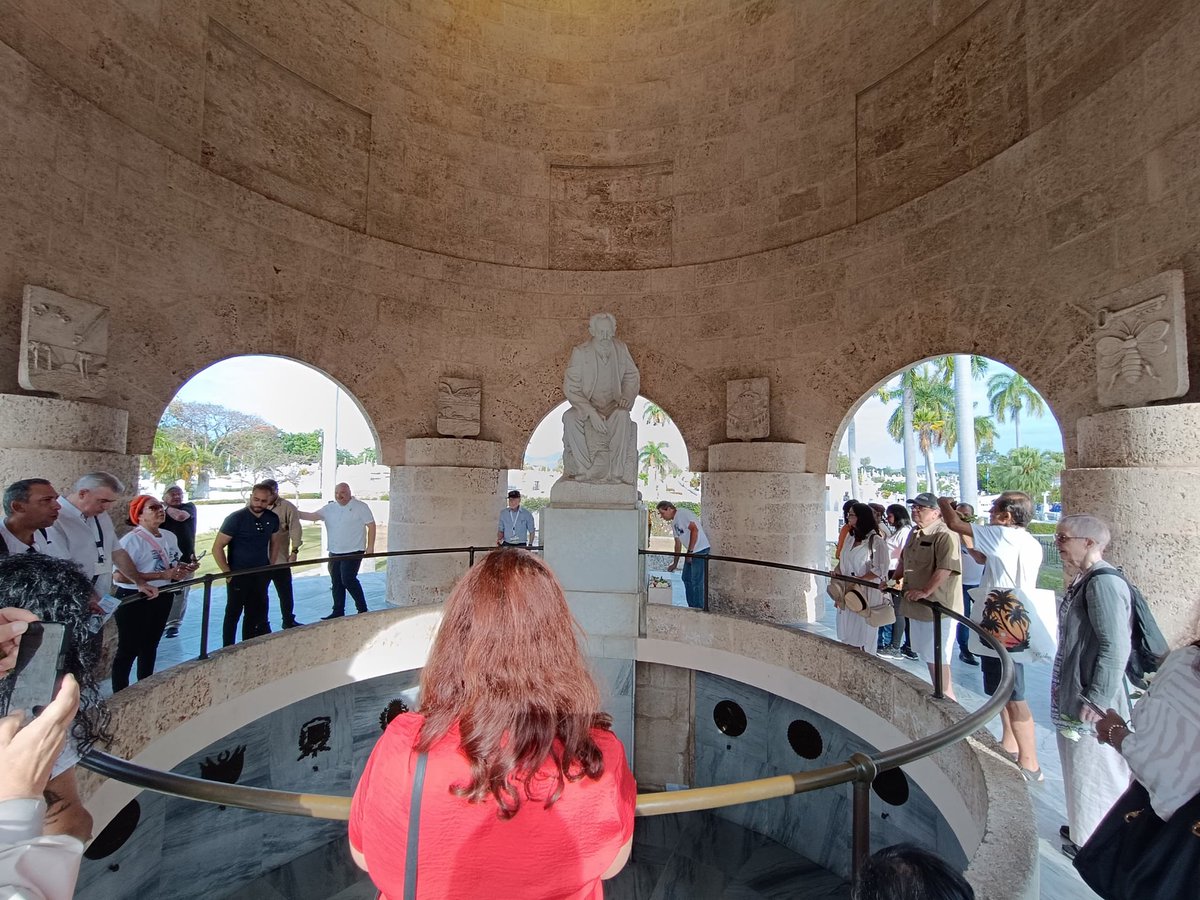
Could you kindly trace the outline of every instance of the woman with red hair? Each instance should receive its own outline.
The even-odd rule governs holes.
[[[354,793],[349,828],[352,855],[388,900],[422,897],[601,898],[602,880],[615,876],[629,858],[637,789],[619,740],[610,732],[611,718],[600,710],[599,694],[577,640],[576,627],[559,583],[544,562],[516,548],[493,551],[465,575],[452,592],[421,680],[420,713],[397,715],[375,747]]]

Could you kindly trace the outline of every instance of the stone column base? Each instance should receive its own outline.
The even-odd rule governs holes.
[[[86,402],[24,395],[0,394],[0,487],[24,478],[36,477],[48,479],[60,493],[66,494],[77,478],[90,472],[107,471],[122,480],[131,494],[138,489],[139,457],[127,453],[127,411]]]
[[[587,637],[585,650],[602,696],[603,709],[613,717],[613,729],[632,758],[634,743],[634,660],[645,588],[644,559],[637,551],[646,545],[646,512],[631,486],[569,483],[552,488],[552,501],[542,514],[544,559],[562,583],[571,612]]]
[[[391,468],[388,537],[388,551],[474,546],[490,548],[495,545],[499,511],[503,508],[507,474],[499,443],[464,439],[408,439],[405,458],[408,464]],[[466,553],[390,558],[387,567],[388,602],[395,607],[444,602],[455,583],[469,567]]]
[[[702,477],[702,519],[714,554],[764,560],[816,568],[825,568],[824,510],[825,476],[806,472],[804,444],[757,443],[722,443],[709,447],[708,470]],[[814,621],[824,615],[824,595],[815,576],[719,561],[710,563],[709,610],[787,624]]]
[[[1200,403],[1115,410],[1080,419],[1077,427],[1078,467],[1062,472],[1063,514],[1091,513],[1105,519],[1112,529],[1112,541],[1104,557],[1122,568],[1145,595],[1162,630],[1173,648],[1200,637],[1200,556],[1200,523],[1196,511],[1196,498],[1200,497]]]

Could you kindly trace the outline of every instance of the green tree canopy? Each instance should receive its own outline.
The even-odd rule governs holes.
[[[649,441],[639,451],[638,457],[640,465],[640,471],[647,474],[652,471],[656,471],[661,479],[669,474],[673,474],[679,470],[667,455],[666,450],[669,446],[669,442],[657,442]]]
[[[642,417],[644,423],[654,425],[664,425],[671,421],[670,418],[660,406],[652,402],[648,402],[643,411]]]
[[[1000,373],[991,377],[988,382],[988,394],[991,411],[999,423],[1005,423],[1010,415],[1014,423],[1015,437],[1015,446],[1020,448],[1020,417],[1023,412],[1040,418],[1044,414],[1046,407],[1045,402],[1024,377],[1016,373]]]
[[[281,432],[281,439],[284,452],[298,460],[311,463],[317,463],[321,458],[323,447],[323,431],[318,429],[310,432],[293,433]]]
[[[1062,454],[1025,447],[1017,447],[999,460],[989,474],[989,479],[998,490],[1022,491],[1037,499],[1045,492],[1050,490],[1062,471]]]

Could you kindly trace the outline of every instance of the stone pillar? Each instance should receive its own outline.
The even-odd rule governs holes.
[[[388,551],[475,546],[494,548],[499,511],[503,508],[507,474],[499,443],[469,439],[435,438],[406,440],[405,465],[391,468],[388,538]],[[389,558],[387,570],[388,603],[397,606],[444,602],[456,581],[468,568],[467,554],[442,554],[430,556]]]
[[[560,480],[551,489],[551,503],[542,512],[544,559],[562,583],[572,613],[587,637],[585,651],[602,694],[604,710],[613,716],[613,730],[632,757],[634,745],[634,665],[642,604],[646,589],[644,558],[637,552],[647,545],[646,510],[632,485],[591,484]]]
[[[1063,514],[1092,513],[1109,522],[1114,536],[1105,558],[1122,567],[1143,592],[1172,648],[1200,637],[1200,520],[1196,502],[1200,495],[1200,403],[1113,410],[1083,418],[1077,424],[1077,467],[1062,472]]]
[[[753,442],[715,444],[708,448],[708,470],[703,476],[702,522],[714,554],[757,559],[825,569],[824,509],[825,475],[806,472],[805,445],[797,443]],[[710,610],[727,613],[787,624],[816,621],[824,613],[824,595],[815,576],[732,563],[710,563]]]
[[[25,395],[0,394],[0,488],[22,478],[39,477],[51,481],[60,493],[66,494],[78,476],[95,471],[107,471],[121,479],[131,495],[138,488],[139,456],[127,454],[127,411],[86,402]]]

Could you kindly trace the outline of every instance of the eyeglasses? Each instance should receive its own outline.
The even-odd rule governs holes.
[[[1076,536],[1067,535],[1060,533],[1055,533],[1054,539],[1056,544],[1061,544],[1073,540],[1087,540],[1087,538]]]
[[[147,503],[144,507],[150,510],[156,510],[160,511],[164,509],[163,504],[153,504]]]

